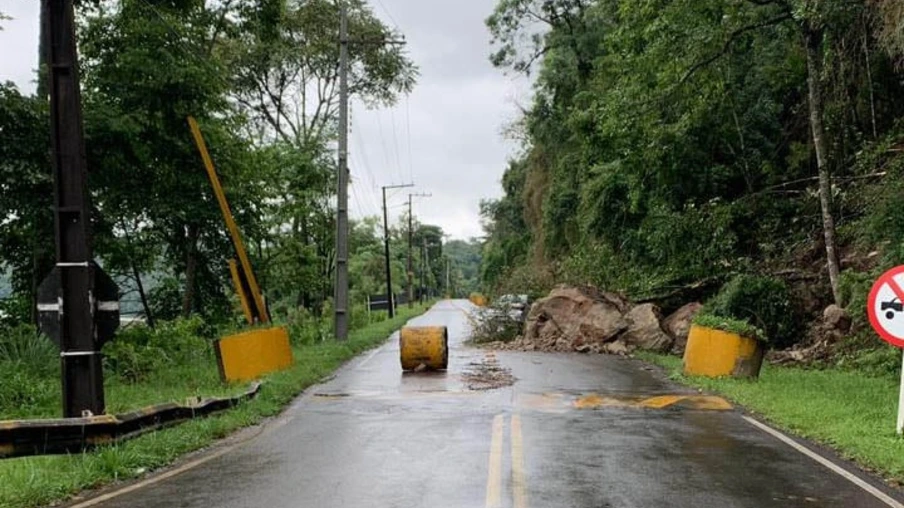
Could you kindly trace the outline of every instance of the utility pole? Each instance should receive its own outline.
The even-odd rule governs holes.
[[[445,258],[445,291],[447,295],[451,298],[453,297],[451,290],[451,260],[447,255]]]
[[[429,296],[430,292],[427,286],[429,282],[429,271],[430,267],[429,262],[429,252],[428,252],[426,236],[422,237],[423,243],[423,262],[424,268],[422,274],[423,277],[422,282],[425,293]]]
[[[339,86],[340,90],[337,182],[336,261],[336,279],[334,295],[334,327],[337,340],[342,341],[347,340],[349,325],[348,233],[348,186],[349,180],[348,157],[348,112],[349,94],[348,81],[349,59],[349,45],[351,41],[360,44],[405,44],[404,40],[385,39],[375,40],[360,40],[350,41],[348,30],[348,8],[345,0],[340,0],[340,45]],[[390,309],[390,317],[394,313]]]
[[[407,267],[407,284],[408,304],[409,308],[413,308],[413,251],[413,222],[412,199],[414,197],[432,197],[432,194],[426,193],[421,193],[417,194],[408,194],[408,244]]]
[[[348,183],[349,179],[348,160],[348,38],[348,23],[346,2],[340,2],[340,62],[339,69],[340,91],[337,181],[338,183],[336,250],[336,281],[334,295],[334,329],[337,341],[345,341],[348,337],[348,310],[349,302],[348,291],[349,287],[348,276]]]
[[[56,266],[38,289],[37,315],[41,330],[53,339],[60,347],[63,406],[64,417],[79,417],[104,414],[105,410],[101,347],[104,342],[111,339],[119,323],[118,288],[92,260],[90,212],[80,93],[73,0],[44,0],[45,24],[43,28],[46,62],[49,81],[55,228]]]
[[[404,188],[413,187],[415,184],[403,184],[397,185],[382,186],[384,225],[384,251],[387,289],[388,315],[392,319],[395,315],[395,311],[393,303],[393,297],[391,277],[390,242],[389,234],[387,202],[386,193],[387,189]]]

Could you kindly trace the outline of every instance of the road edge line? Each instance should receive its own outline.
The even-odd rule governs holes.
[[[799,452],[817,462],[857,486],[888,506],[894,508],[904,508],[904,505],[886,494],[872,485],[823,456],[802,445],[790,437],[783,433],[755,419],[745,415],[741,415],[743,419],[752,425],[776,438]]]

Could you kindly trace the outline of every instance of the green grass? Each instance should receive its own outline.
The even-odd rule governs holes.
[[[893,376],[868,376],[860,372],[835,369],[815,370],[764,365],[759,381],[736,380],[729,378],[712,379],[699,377],[689,377],[681,375],[681,359],[674,357],[643,353],[638,357],[664,367],[675,381],[708,391],[721,394],[778,427],[835,449],[843,456],[898,483],[904,482],[904,440],[895,434],[898,390],[898,379]]]
[[[40,506],[69,497],[82,490],[101,486],[117,480],[133,478],[152,470],[168,465],[184,454],[204,447],[240,428],[258,423],[265,418],[276,415],[304,389],[318,382],[354,356],[378,345],[409,319],[423,312],[427,307],[401,308],[396,318],[367,326],[351,332],[349,340],[344,343],[329,342],[294,348],[295,362],[291,369],[268,376],[258,396],[234,409],[207,418],[189,421],[178,426],[147,434],[121,444],[78,455],[19,458],[0,461],[0,508],[19,508]],[[216,378],[216,365],[180,366],[170,373],[157,375],[134,385],[117,382],[108,385],[108,403],[111,413],[169,400],[180,401],[191,395],[217,395],[244,390],[245,386],[223,387]],[[58,416],[59,409],[57,400],[50,416]]]

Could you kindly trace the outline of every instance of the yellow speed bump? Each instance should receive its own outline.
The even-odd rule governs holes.
[[[445,370],[448,365],[448,332],[446,327],[442,326],[435,327],[405,327],[400,330],[400,357],[402,369],[407,370],[425,369],[434,370]]]
[[[263,328],[221,338],[216,344],[217,358],[222,378],[227,382],[254,380],[265,374],[288,368],[292,363],[293,358],[288,335],[284,327]]]
[[[575,409],[630,408],[663,409],[672,407],[686,409],[720,411],[732,409],[732,405],[722,397],[703,395],[663,395],[646,397],[642,396],[603,396],[595,393],[582,396],[572,402]]]

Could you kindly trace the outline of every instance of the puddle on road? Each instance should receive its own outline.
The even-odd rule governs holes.
[[[513,385],[516,379],[511,373],[510,369],[502,366],[498,361],[494,353],[490,352],[485,355],[480,361],[470,362],[463,373],[461,374],[462,380],[469,390],[476,391],[483,391],[501,388]]]

